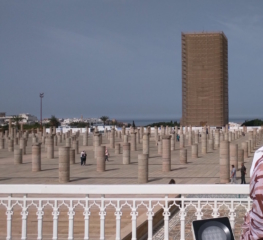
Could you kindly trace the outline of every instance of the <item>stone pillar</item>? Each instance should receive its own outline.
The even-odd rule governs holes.
[[[79,154],[79,141],[78,140],[74,140],[73,143],[73,147],[71,147],[75,150],[75,154]]]
[[[198,158],[198,144],[193,144],[195,145],[192,145],[191,154],[192,152],[192,158]]]
[[[229,177],[230,171],[230,167],[229,150],[229,141],[222,141],[220,144],[220,179],[220,183],[229,183],[230,179]]]
[[[60,147],[59,150],[59,182],[62,183],[66,183],[70,181],[70,166],[69,149],[71,148],[67,147]]]
[[[158,154],[162,155],[162,139],[160,136],[160,140],[158,142]]]
[[[59,144],[60,143],[62,143],[62,136],[60,132],[57,136]]]
[[[215,141],[214,148],[217,149],[219,148],[220,144],[220,138],[219,131],[217,130],[215,130]]]
[[[87,127],[86,130],[83,135],[83,146],[88,146],[88,134],[89,132]]]
[[[237,170],[238,168],[238,144],[234,143],[231,143],[230,146],[230,168],[231,170],[231,166],[234,165]]]
[[[242,149],[238,149],[238,166],[240,167],[243,162],[244,164],[244,150]]]
[[[54,146],[57,146],[57,135],[55,133],[53,136]]]
[[[183,164],[187,164],[187,149],[180,149],[180,163]]]
[[[198,144],[199,142],[199,131],[197,131],[199,130],[195,131],[195,144]]]
[[[26,153],[26,146],[25,139],[24,138],[20,138],[19,143],[20,149],[22,149],[22,152],[24,156]]]
[[[126,142],[128,143],[123,143],[123,164],[130,164],[130,143]]]
[[[241,144],[243,151],[244,149],[244,159],[247,159],[248,157],[248,142],[242,142],[242,146]]]
[[[66,139],[66,144],[65,142],[66,147],[71,147],[71,138],[69,137],[67,138]]]
[[[115,154],[120,154],[120,144],[119,143],[115,143]]]
[[[140,130],[138,127],[136,137],[136,143],[139,144],[140,144]]]
[[[23,123],[20,123],[20,130],[23,134]]]
[[[12,120],[10,119],[9,119],[9,133],[11,133],[12,124]]]
[[[151,135],[151,127],[149,125],[147,128],[147,133],[149,134],[149,138]]]
[[[171,136],[169,135],[163,135],[162,138],[162,170],[163,172],[167,172],[171,171]]]
[[[5,140],[2,136],[0,139],[0,149],[4,149],[5,145]]]
[[[98,146],[96,149],[97,153],[96,154],[97,168],[97,172],[104,172],[105,170],[105,146]]]
[[[124,143],[128,143],[128,135],[123,135],[123,141]]]
[[[148,154],[148,158],[150,154],[149,147],[149,133],[145,133],[143,136],[143,154]]]
[[[94,141],[94,147],[93,145],[94,154],[94,158],[96,158],[97,151],[97,147],[101,146],[100,145],[100,133],[99,132],[95,132],[93,137]]]
[[[136,151],[137,150],[136,141],[136,132],[132,132],[131,135],[131,151]]]
[[[155,140],[157,144],[158,141],[158,127],[156,126],[154,127],[155,133]]]
[[[70,165],[71,164],[75,164],[75,149],[71,149],[70,147],[69,152]]]
[[[34,143],[32,146],[32,171],[34,172],[41,171],[41,143]]]
[[[202,131],[202,135],[201,139],[202,143],[202,154],[206,154],[207,152],[207,135],[205,131]]]
[[[143,184],[148,182],[148,154],[139,154],[138,157],[138,182],[139,184]]]
[[[175,132],[172,132],[171,135],[171,151],[174,151],[175,149]]]
[[[214,143],[213,139],[209,139],[208,141],[207,152],[213,152],[213,147]]]
[[[47,159],[53,159],[54,157],[54,142],[53,135],[51,135],[49,134],[46,139],[47,155]]]
[[[8,144],[8,150],[9,152],[13,152],[14,150],[14,140],[13,139],[9,139]]]
[[[22,164],[22,158],[23,160],[22,155],[22,149],[15,149],[14,152],[14,164]]]
[[[115,129],[113,128],[111,129],[110,138],[110,148],[114,148],[115,146]]]
[[[185,147],[184,134],[180,132],[180,149],[183,149]]]
[[[191,129],[188,133],[188,145],[191,146],[192,144],[192,133]]]

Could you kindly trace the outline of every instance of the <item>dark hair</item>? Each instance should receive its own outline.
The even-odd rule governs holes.
[[[174,179],[171,179],[169,182],[169,184],[175,184],[176,183]]]
[[[234,165],[231,166],[234,167]]]

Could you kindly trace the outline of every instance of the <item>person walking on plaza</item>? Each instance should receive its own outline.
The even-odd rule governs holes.
[[[105,148],[105,161],[110,161],[108,160],[109,154],[107,148]]]
[[[231,184],[236,183],[236,169],[234,165],[232,165],[231,176]]]
[[[87,155],[85,151],[83,151],[83,165],[86,165],[86,157]]]
[[[84,163],[84,151],[82,151],[80,155],[81,163],[82,166]]]
[[[246,184],[245,178],[246,172],[246,166],[245,168],[244,163],[242,163],[241,172],[241,184]]]

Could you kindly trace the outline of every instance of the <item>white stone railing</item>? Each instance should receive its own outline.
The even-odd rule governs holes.
[[[7,216],[1,215],[1,222],[6,218],[6,240],[12,240],[12,215],[15,207],[20,209],[22,225],[21,234],[21,239],[27,239],[27,220],[29,207],[34,207],[37,221],[37,240],[42,239],[42,234],[43,216],[47,206],[52,208],[53,223],[52,239],[58,239],[58,220],[61,207],[66,207],[68,211],[68,239],[74,239],[74,222],[75,208],[80,207],[83,211],[83,218],[84,226],[82,239],[93,239],[89,237],[89,230],[91,209],[96,209],[100,219],[100,228],[97,239],[105,240],[105,216],[109,207],[115,208],[116,234],[114,239],[118,240],[122,239],[121,232],[121,221],[122,213],[124,208],[129,209],[131,217],[131,226],[132,240],[137,239],[136,234],[137,227],[138,209],[145,209],[146,219],[148,226],[148,239],[153,239],[153,219],[156,208],[163,209],[164,239],[169,240],[169,219],[173,206],[177,207],[180,218],[180,230],[176,239],[186,240],[186,217],[190,207],[195,209],[195,219],[202,219],[205,206],[211,209],[211,218],[215,218],[220,216],[220,209],[223,207],[227,209],[231,225],[234,230],[237,219],[236,212],[239,207],[243,208],[246,213],[251,209],[251,201],[249,197],[249,185],[153,185],[150,184],[146,185],[0,185],[0,206],[5,208]],[[179,194],[183,195],[179,197],[172,197]],[[215,193],[217,197],[213,196]]]

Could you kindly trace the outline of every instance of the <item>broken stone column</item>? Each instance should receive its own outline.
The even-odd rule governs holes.
[[[62,183],[66,183],[70,181],[70,166],[69,149],[71,148],[67,147],[60,147],[59,150],[59,182]]]
[[[123,135],[123,141],[124,143],[128,143],[128,135]]]
[[[185,147],[185,143],[184,138],[185,137],[183,133],[180,133],[180,149],[183,149]]]
[[[180,163],[183,164],[187,164],[187,149],[180,149]]]
[[[158,154],[162,155],[162,136],[159,137],[158,146]]]
[[[14,152],[14,164],[22,164],[22,158],[23,160],[22,155],[22,149],[15,149]]]
[[[131,151],[136,151],[137,150],[136,141],[136,132],[131,132]]]
[[[207,152],[207,135],[205,131],[202,131],[201,141],[202,143],[202,154],[206,154]]]
[[[220,151],[219,149],[220,155],[220,183],[229,183],[230,179],[229,177],[230,171],[230,167],[229,150],[229,141],[222,141],[220,144]]]
[[[97,172],[104,172],[105,170],[105,146],[99,146],[96,148],[97,154],[96,153],[97,168]]]
[[[215,130],[215,144],[214,145],[215,149],[218,149],[220,145],[220,135],[218,130]]]
[[[128,143],[123,143],[123,164],[130,164],[130,143],[126,142]]]
[[[145,133],[143,136],[143,154],[148,154],[148,158],[150,154],[149,147],[149,133]]]
[[[138,182],[139,184],[143,184],[148,182],[148,154],[139,154],[138,157]]]
[[[247,159],[248,157],[248,142],[242,142],[242,145],[241,146],[244,151],[244,159]]]
[[[140,144],[140,137],[141,139],[140,134],[140,130],[138,127],[136,137],[136,143],[139,144]]]
[[[238,144],[234,143],[231,143],[230,146],[230,168],[233,164],[237,170],[238,168]]]
[[[113,128],[111,129],[110,138],[110,148],[114,149],[115,145],[115,129]]]
[[[69,151],[70,164],[75,164],[75,149],[70,148]]]
[[[9,139],[8,144],[8,150],[9,152],[13,152],[14,150],[14,140],[13,139]]]
[[[242,149],[238,149],[238,165],[239,167],[243,165],[241,164],[244,163],[244,150]]]
[[[88,130],[86,127],[86,130],[83,135],[83,146],[88,146]]]
[[[73,142],[73,146],[71,147],[75,150],[75,154],[79,154],[79,141],[78,140],[74,140]]]
[[[163,135],[162,138],[162,171],[165,172],[171,171],[171,136],[169,135]]]
[[[47,159],[53,159],[54,157],[54,142],[53,135],[51,135],[49,134],[46,139],[47,155]]]
[[[191,154],[192,152],[192,158],[198,158],[198,144],[193,144],[195,145],[192,145]]]
[[[199,130],[195,131],[195,144],[198,144],[199,142],[199,131],[197,131]]]
[[[32,171],[34,172],[41,171],[41,143],[34,143],[32,146]]]
[[[120,154],[120,144],[119,143],[115,143],[115,154]]]
[[[65,142],[66,147],[71,147],[71,138],[69,137],[67,138],[66,139],[66,144]]]
[[[175,149],[175,134],[173,131],[171,134],[171,151],[174,151]]]
[[[20,138],[19,143],[20,149],[22,149],[22,152],[24,156],[26,153],[26,146],[25,139],[24,138]]]
[[[213,147],[214,143],[213,139],[209,139],[208,141],[207,152],[213,152]]]
[[[0,137],[0,149],[4,149],[5,145],[5,139],[2,137]]]
[[[158,141],[158,127],[156,126],[154,127],[155,133],[154,132],[155,136],[155,140],[157,144]]]
[[[101,146],[100,145],[100,133],[99,132],[95,132],[93,137],[94,141],[93,149],[94,151],[94,158],[96,158],[97,151],[97,147]]]
[[[191,146],[192,144],[192,131],[189,131],[188,134],[188,145]]]

